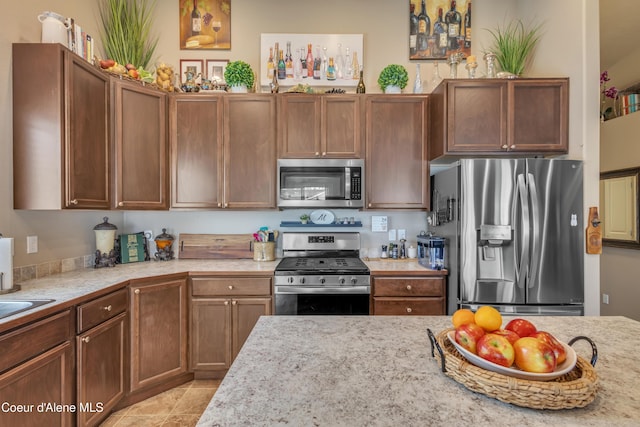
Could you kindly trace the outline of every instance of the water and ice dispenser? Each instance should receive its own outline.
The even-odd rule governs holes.
[[[492,225],[482,224],[477,231],[477,277],[475,293],[475,301],[513,302],[514,296],[516,279],[515,257],[515,248],[511,225]]]

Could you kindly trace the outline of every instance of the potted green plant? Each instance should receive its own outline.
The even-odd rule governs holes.
[[[99,31],[105,55],[108,59],[112,59],[122,65],[131,64],[137,67],[147,68],[152,59],[158,40],[158,36],[152,37],[151,32],[154,13],[155,1],[145,0],[100,0],[99,5],[99,13],[102,26]]]
[[[406,87],[408,80],[408,72],[404,66],[396,64],[390,64],[384,68],[380,74],[377,82],[380,88],[386,93],[401,93],[401,90]]]
[[[498,27],[495,31],[488,30],[493,37],[494,43],[490,51],[496,55],[496,58],[503,72],[509,73],[515,76],[521,76],[540,37],[541,24],[533,26],[527,26],[520,20],[516,20],[503,27]]]
[[[310,216],[309,215],[305,213],[300,216],[301,223],[303,224],[307,224],[307,223],[310,218]]]
[[[238,61],[230,62],[227,66],[224,72],[224,77],[226,84],[230,87],[232,92],[247,92],[247,89],[252,88],[254,83],[254,74],[249,64],[243,61],[239,60]]]

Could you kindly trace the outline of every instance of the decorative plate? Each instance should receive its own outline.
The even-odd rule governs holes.
[[[574,368],[577,361],[577,356],[572,347],[562,342],[566,352],[566,360],[556,367],[556,371],[549,373],[535,373],[523,371],[515,367],[505,367],[494,363],[480,357],[472,353],[461,346],[455,341],[455,331],[449,331],[447,334],[448,339],[463,356],[471,363],[481,368],[494,372],[513,377],[527,380],[548,381],[561,376],[569,372]]]
[[[310,219],[314,224],[331,224],[335,221],[335,217],[333,213],[327,210],[316,210],[310,213]]]

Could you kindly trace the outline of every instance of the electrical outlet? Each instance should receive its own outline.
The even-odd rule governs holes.
[[[143,233],[148,242],[154,239],[153,231],[151,230],[144,230]]]
[[[602,296],[602,303],[605,304],[609,304],[609,295],[603,293]]]
[[[390,229],[388,233],[389,241],[396,241],[396,230],[394,229]]]
[[[36,236],[27,236],[27,254],[37,253],[38,251],[38,237]]]
[[[406,229],[398,229],[398,240],[406,239]]]

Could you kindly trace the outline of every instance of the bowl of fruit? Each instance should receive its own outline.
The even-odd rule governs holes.
[[[428,328],[428,333],[432,348],[432,356],[439,359],[443,373],[470,389],[518,406],[545,409],[565,409],[585,406],[594,400],[598,385],[597,375],[593,367],[597,360],[597,347],[588,337],[577,337],[565,343],[557,339],[551,332],[537,329],[533,321],[523,318],[513,318],[504,324],[501,313],[492,306],[481,306],[474,312],[468,309],[457,310],[451,318],[453,328],[442,331],[437,336]],[[592,353],[590,362],[577,355],[571,345],[578,340],[585,340],[591,345]]]

